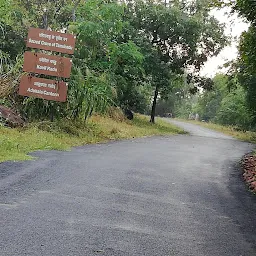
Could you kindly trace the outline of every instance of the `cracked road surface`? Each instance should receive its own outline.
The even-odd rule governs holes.
[[[67,152],[50,151],[33,153],[38,159],[34,161],[20,162],[9,162],[0,164],[0,256],[9,256],[128,256],[256,256],[256,197],[248,192],[242,180],[238,162],[242,156],[252,150],[254,146],[197,126],[174,121],[178,125],[191,132],[191,135],[185,135],[145,138],[79,147]]]

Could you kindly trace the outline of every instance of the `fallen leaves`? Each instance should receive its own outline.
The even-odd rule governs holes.
[[[249,188],[252,192],[256,193],[256,155],[250,154],[244,157],[242,161],[243,170],[244,170],[243,176],[245,181]]]

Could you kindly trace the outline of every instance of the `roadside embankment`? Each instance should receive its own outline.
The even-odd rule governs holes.
[[[27,160],[33,158],[27,154],[31,152],[39,150],[69,150],[71,147],[94,143],[106,142],[110,140],[128,139],[147,136],[160,135],[169,135],[183,133],[185,132],[183,130],[161,120],[157,120],[156,124],[149,123],[149,118],[141,115],[135,115],[134,121],[104,116],[95,115],[86,122],[81,121],[65,120],[50,122],[48,121],[31,123],[22,128],[15,128],[13,129],[0,126],[0,162],[12,160]]]

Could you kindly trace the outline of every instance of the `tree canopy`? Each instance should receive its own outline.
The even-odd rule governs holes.
[[[200,68],[210,57],[218,54],[227,43],[227,39],[224,35],[224,26],[210,15],[209,2],[204,0],[186,1],[172,1],[168,4],[164,1],[143,0],[134,1],[66,0],[50,1],[46,0],[40,1],[0,0],[0,26],[3,39],[0,43],[0,57],[6,68],[1,68],[1,85],[11,83],[10,89],[4,92],[3,85],[0,94],[5,96],[0,101],[5,104],[14,106],[29,118],[46,118],[54,109],[56,117],[86,118],[94,112],[103,112],[111,105],[147,114],[152,100],[151,121],[154,122],[156,106],[159,99],[171,99],[176,90],[175,83],[182,76],[191,85],[189,89],[195,91],[197,87],[209,87],[212,82],[198,76]],[[67,103],[48,102],[40,99],[18,97],[17,93],[18,79],[22,73],[22,55],[25,49],[25,42],[28,28],[32,26],[77,34],[76,50],[73,59],[73,67],[69,86],[68,99]]]

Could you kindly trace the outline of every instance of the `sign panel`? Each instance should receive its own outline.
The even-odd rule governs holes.
[[[41,74],[66,78],[69,78],[70,76],[72,64],[72,60],[69,58],[62,57],[60,56],[56,56],[39,53],[25,52],[24,57],[24,62],[23,71],[27,72],[31,72]]]
[[[59,82],[54,80],[44,79],[36,77],[32,77],[25,75],[23,75],[21,79],[19,90],[19,95],[25,96],[29,96],[49,100],[63,102],[65,102],[67,97],[67,83],[63,82]]]
[[[74,35],[70,34],[65,34],[63,33],[46,30],[35,28],[30,28],[28,34],[27,43],[27,47],[41,49],[49,51],[61,52],[62,53],[73,54],[74,52],[76,38]]]

